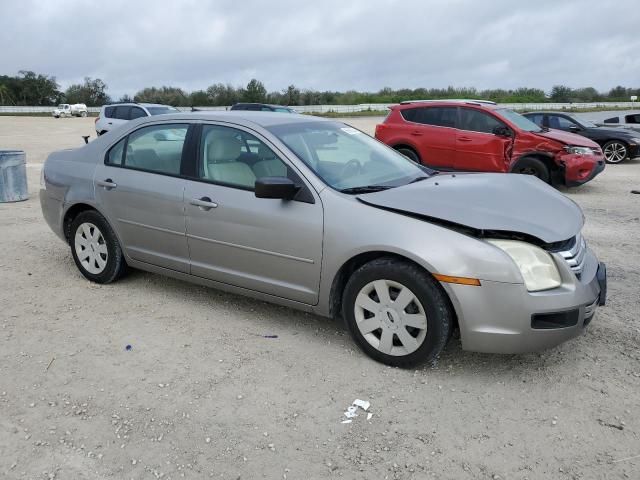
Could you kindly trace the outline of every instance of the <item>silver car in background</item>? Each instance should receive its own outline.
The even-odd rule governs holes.
[[[578,205],[532,176],[493,174],[439,174],[414,163],[360,131],[339,122],[306,116],[259,112],[199,112],[137,119],[79,149],[51,153],[44,166],[40,197],[44,217],[55,233],[69,245],[78,270],[92,282],[109,283],[121,277],[130,266],[331,317],[342,317],[358,346],[374,359],[392,365],[407,366],[437,358],[455,327],[459,327],[463,349],[483,352],[520,353],[554,346],[581,333],[606,299],[606,272],[582,238],[583,215]]]

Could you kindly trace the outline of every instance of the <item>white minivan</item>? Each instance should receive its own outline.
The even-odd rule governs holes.
[[[102,106],[101,111],[95,121],[95,127],[97,135],[99,136],[122,124],[134,119],[143,117],[173,113],[179,113],[179,110],[171,106],[159,104],[143,103],[119,103]]]

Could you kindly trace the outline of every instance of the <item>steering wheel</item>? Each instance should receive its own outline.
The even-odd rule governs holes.
[[[362,166],[359,160],[355,159],[350,159],[344,166],[341,171],[340,177],[348,177],[360,173]]]

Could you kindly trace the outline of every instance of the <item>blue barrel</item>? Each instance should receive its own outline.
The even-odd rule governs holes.
[[[0,203],[5,202],[14,202],[28,200],[28,194],[26,164],[26,157],[25,152],[17,150],[0,150]]]

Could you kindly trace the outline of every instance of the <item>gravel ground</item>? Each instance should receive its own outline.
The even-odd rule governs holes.
[[[342,325],[330,320],[142,272],[107,286],[90,285],[76,270],[68,248],[45,226],[37,197],[39,165],[51,150],[81,145],[81,134],[93,133],[93,119],[69,119],[0,117],[0,148],[22,148],[28,153],[31,200],[0,207],[0,478],[23,479],[288,478],[424,479],[595,479],[640,478],[640,293],[640,197],[629,192],[640,187],[640,160],[609,167],[595,181],[566,193],[583,207],[587,221],[584,235],[609,269],[609,299],[583,336],[547,352],[518,356],[487,355],[464,352],[453,338],[437,365],[406,371],[379,365],[356,350]],[[371,401],[371,420],[362,412],[351,424],[341,424],[345,410],[355,398]],[[370,133],[377,119],[346,120]]]

